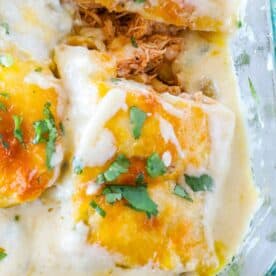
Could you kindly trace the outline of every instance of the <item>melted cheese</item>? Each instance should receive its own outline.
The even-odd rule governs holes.
[[[1,28],[0,43],[0,48],[4,49],[15,46],[28,54],[31,58],[43,61],[49,59],[50,51],[54,48],[58,41],[62,39],[64,35],[70,32],[72,22],[70,17],[62,6],[58,0],[27,0],[29,1],[20,0],[8,1],[2,0],[0,3],[0,13],[1,23],[5,23],[8,24],[8,34],[5,29]]]
[[[186,271],[209,275],[235,253],[244,235],[256,198],[256,192],[252,185],[243,126],[236,93],[236,85],[225,40],[218,35],[191,35],[186,46],[187,50],[178,61],[182,66],[174,65],[190,91],[199,91],[199,82],[203,76],[211,77],[219,87],[218,96],[220,101],[230,108],[233,112],[217,103],[203,103],[166,94],[156,95],[149,87],[130,81],[109,82],[114,75],[114,63],[110,56],[78,47],[58,47],[56,54],[59,72],[69,98],[68,118],[65,125],[67,141],[68,163],[77,151],[84,159],[86,166],[82,175],[73,177],[70,165],[67,174],[61,178],[57,186],[47,191],[40,200],[0,211],[0,247],[5,249],[8,255],[0,264],[0,275],[154,275],[172,275]],[[172,174],[154,180],[147,178],[149,195],[158,205],[160,215],[150,220],[142,213],[138,213],[119,202],[113,205],[107,204],[102,196],[98,196],[101,190],[94,180],[112,161],[118,152],[123,152],[135,163],[128,173],[118,180],[123,183],[133,182],[137,173],[145,170],[143,161],[154,150],[158,152],[167,166],[173,168]],[[20,65],[8,88],[13,92],[13,85],[18,88],[15,104],[23,115],[30,119],[30,127],[33,119],[41,118],[42,101],[53,96],[55,115],[58,120],[56,89],[49,74],[43,78]],[[172,194],[176,178],[185,172],[192,175],[211,174],[216,183],[214,193],[193,195],[194,203],[189,202]],[[140,140],[136,140],[132,137],[128,111],[131,105],[137,105],[148,114]],[[108,212],[104,220],[88,206],[91,199],[95,199]],[[161,133],[159,118],[165,119],[168,129],[173,130],[178,143],[171,142],[172,133]],[[58,144],[52,163],[61,161]],[[211,50],[206,57],[200,49],[207,44]],[[177,143],[186,154],[182,161],[177,150]],[[37,165],[46,160],[39,150]],[[33,88],[38,92],[39,98],[28,96]],[[94,116],[104,118],[101,122],[95,125]],[[1,89],[7,89],[1,76]],[[121,101],[113,106],[111,99]],[[180,125],[184,125],[184,132],[180,132]],[[16,215],[20,216],[19,222],[14,219]],[[104,110],[101,105],[108,106],[108,110]],[[93,132],[93,126],[97,127],[97,133]],[[126,264],[131,269],[122,269]],[[30,104],[37,108],[30,109]]]
[[[128,0],[123,1],[103,0],[95,0],[95,2],[104,6],[111,10],[122,11],[135,12],[140,14],[146,18],[151,20],[158,21],[185,27],[195,30],[214,31],[228,31],[234,28],[237,23],[238,14],[239,0],[196,0],[154,0],[156,1],[149,0],[144,3],[140,3]]]
[[[1,169],[0,178],[0,206],[3,207],[36,199],[45,189],[53,184],[57,178],[59,173],[59,169],[63,158],[63,149],[61,145],[61,140],[59,137],[56,144],[57,148],[55,153],[49,161],[53,168],[52,170],[47,169],[46,160],[46,143],[33,144],[35,133],[33,125],[36,121],[44,119],[43,111],[45,104],[49,102],[51,104],[50,109],[53,114],[57,128],[61,119],[61,114],[57,114],[58,105],[63,105],[63,103],[59,103],[59,95],[55,87],[60,86],[57,80],[53,82],[47,82],[47,85],[41,85],[41,82],[33,83],[26,81],[36,68],[42,65],[32,62],[22,61],[14,56],[14,61],[12,65],[8,67],[0,66],[0,90],[6,92],[7,96],[0,96],[1,104],[6,108],[2,108],[0,112],[1,120],[0,130],[1,136],[1,142],[0,149],[1,153],[0,164]],[[20,116],[22,123],[20,127],[22,133],[23,141],[21,142],[15,135],[15,126],[13,120],[13,116]],[[38,73],[43,84],[50,74],[47,68],[41,67],[42,72]]]
[[[95,99],[93,110],[89,117],[75,117],[74,123],[79,121],[82,125],[82,135],[76,142],[75,158],[82,164],[83,173],[75,177],[75,189],[73,198],[75,207],[74,213],[77,221],[85,221],[90,227],[88,239],[91,244],[99,244],[113,253],[118,255],[115,260],[125,266],[147,265],[150,261],[158,268],[185,271],[192,269],[215,269],[218,265],[214,242],[211,234],[208,238],[206,233],[211,232],[202,219],[206,202],[205,196],[194,194],[194,203],[190,204],[172,194],[172,190],[175,184],[189,165],[200,171],[203,169],[213,176],[217,187],[221,186],[221,181],[212,170],[216,170],[211,160],[212,155],[219,156],[217,147],[212,147],[213,140],[223,138],[222,147],[229,151],[233,133],[234,117],[231,112],[217,103],[205,104],[184,98],[166,95],[159,96],[150,87],[125,80],[110,81],[103,76],[95,82],[95,75],[99,76],[97,69],[101,72],[103,65],[97,66],[102,59],[99,55],[93,60],[94,52],[80,48],[62,47],[56,54],[62,78],[74,82],[69,76],[81,74],[80,79],[85,80],[83,90],[90,92],[84,93],[71,91],[70,95],[71,109],[83,109],[81,102],[74,99],[81,96],[85,106],[90,97]],[[143,172],[152,198],[158,205],[159,213],[157,217],[149,220],[143,213],[139,213],[126,206],[122,201],[113,205],[107,204],[101,194],[101,188],[96,182],[96,177],[107,168],[117,155],[121,153],[125,154],[132,164],[128,172],[115,181],[122,184],[134,183],[138,173]],[[147,175],[145,167],[145,161],[154,151],[165,158],[170,171],[162,177],[154,179]],[[147,115],[140,138],[135,140],[132,134],[129,116],[129,111],[132,106],[140,107]],[[93,199],[97,201],[107,213],[106,217],[102,218],[89,206],[89,202]],[[227,160],[219,158],[225,167],[220,174],[224,176],[227,171]],[[72,52],[76,53],[70,57],[70,66],[65,57]],[[86,57],[84,63],[79,63],[81,55]],[[114,229],[114,233],[110,237],[110,228]],[[229,131],[222,131],[229,126]],[[88,66],[88,61],[93,64]],[[211,219],[206,218],[211,224]],[[223,116],[225,120],[220,121]]]

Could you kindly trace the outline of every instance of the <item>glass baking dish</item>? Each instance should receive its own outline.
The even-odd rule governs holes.
[[[245,122],[247,127],[252,169],[254,180],[260,192],[260,201],[258,210],[253,219],[250,225],[250,230],[243,243],[238,254],[220,275],[240,276],[251,276],[276,275],[276,157],[276,102],[275,79],[275,46],[276,0],[248,0],[244,18],[239,31],[234,37],[232,44],[232,52],[240,88],[240,94],[242,105],[242,110],[245,115]],[[249,84],[250,80],[252,85]]]

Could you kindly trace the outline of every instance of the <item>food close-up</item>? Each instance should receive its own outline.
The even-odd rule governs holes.
[[[245,114],[241,102],[239,84],[231,47],[232,40],[242,27],[246,2],[229,0],[0,0],[0,276],[65,275],[79,276],[110,275],[203,275],[261,275],[257,274],[234,274],[231,266],[250,230],[252,220],[260,205],[260,190],[255,183]],[[249,78],[250,91],[257,97],[253,81]],[[250,56],[240,56],[240,63],[246,63]]]

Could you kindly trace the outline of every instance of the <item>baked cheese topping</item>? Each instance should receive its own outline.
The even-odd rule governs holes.
[[[38,63],[30,61],[21,61],[14,53],[1,52],[0,57],[0,115],[1,119],[0,128],[0,172],[0,206],[4,207],[36,199],[45,189],[53,184],[57,178],[62,159],[61,132],[60,128],[63,105],[62,101],[57,90],[61,88],[59,83],[51,74],[48,68],[43,67]]]
[[[76,124],[81,123],[83,128],[81,135],[75,143],[76,147],[72,165],[75,176],[75,189],[73,199],[75,207],[75,216],[77,221],[82,221],[90,226],[88,241],[93,244],[99,244],[114,254],[119,254],[118,263],[127,267],[147,264],[151,262],[157,267],[163,269],[202,270],[215,270],[219,264],[215,250],[215,244],[203,218],[209,219],[204,212],[209,192],[222,184],[224,175],[219,170],[227,171],[227,162],[216,153],[216,140],[224,139],[219,148],[229,153],[234,127],[234,117],[232,112],[215,102],[200,95],[196,97],[178,97],[165,94],[159,95],[148,86],[117,78],[106,79],[100,72],[104,65],[100,65],[98,57],[93,59],[95,53],[81,48],[63,47],[56,52],[56,59],[63,79],[71,79],[82,71],[82,79],[90,73],[90,81],[83,82],[82,90],[78,90],[78,94],[71,93],[71,109],[81,108],[74,97],[82,97],[85,103],[87,87],[93,85],[88,98],[96,98],[89,117],[80,117],[78,122],[74,120]],[[80,56],[86,56],[85,61],[86,67],[79,66]],[[64,59],[70,52],[70,64]],[[220,168],[216,169],[215,162],[222,163]],[[98,81],[93,81],[95,73],[98,77]],[[222,127],[225,124],[229,128],[225,131]],[[91,67],[99,69],[92,71]],[[220,118],[225,119],[221,123]]]
[[[232,1],[226,0],[208,0],[210,1],[202,0],[198,1],[192,0],[184,1],[186,0],[146,0],[142,1],[128,0],[123,1],[119,0],[115,1],[111,0],[95,0],[95,3],[100,4],[112,11],[125,12],[125,11],[138,13],[148,19],[152,20],[189,28],[193,30],[216,31],[228,31],[234,28],[237,24],[239,2],[238,0]],[[77,0],[77,2],[83,3],[87,3],[87,1]]]
[[[0,32],[0,49],[4,49],[13,46],[22,50],[34,59],[42,61],[48,61],[50,57],[50,53],[55,46],[66,34],[70,32],[72,21],[69,15],[61,5],[59,0],[41,0],[33,1],[16,0],[12,1],[0,1],[0,19],[1,23]]]

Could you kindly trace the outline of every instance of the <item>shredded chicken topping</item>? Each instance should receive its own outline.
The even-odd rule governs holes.
[[[178,27],[145,19],[137,14],[124,12],[120,13],[116,12],[110,12],[106,9],[90,0],[63,0],[66,2],[73,2],[77,6],[76,23],[72,35],[67,38],[67,43],[71,45],[84,45],[91,49],[97,49],[101,51],[109,50],[116,38],[121,37],[125,37],[128,44],[135,42],[134,49],[129,56],[117,58],[117,76],[129,79],[134,79],[140,82],[151,84],[159,92],[169,91],[174,94],[178,94],[183,89],[178,82],[177,78],[173,73],[171,65],[181,51],[183,46],[183,39],[180,34],[183,30]]]

